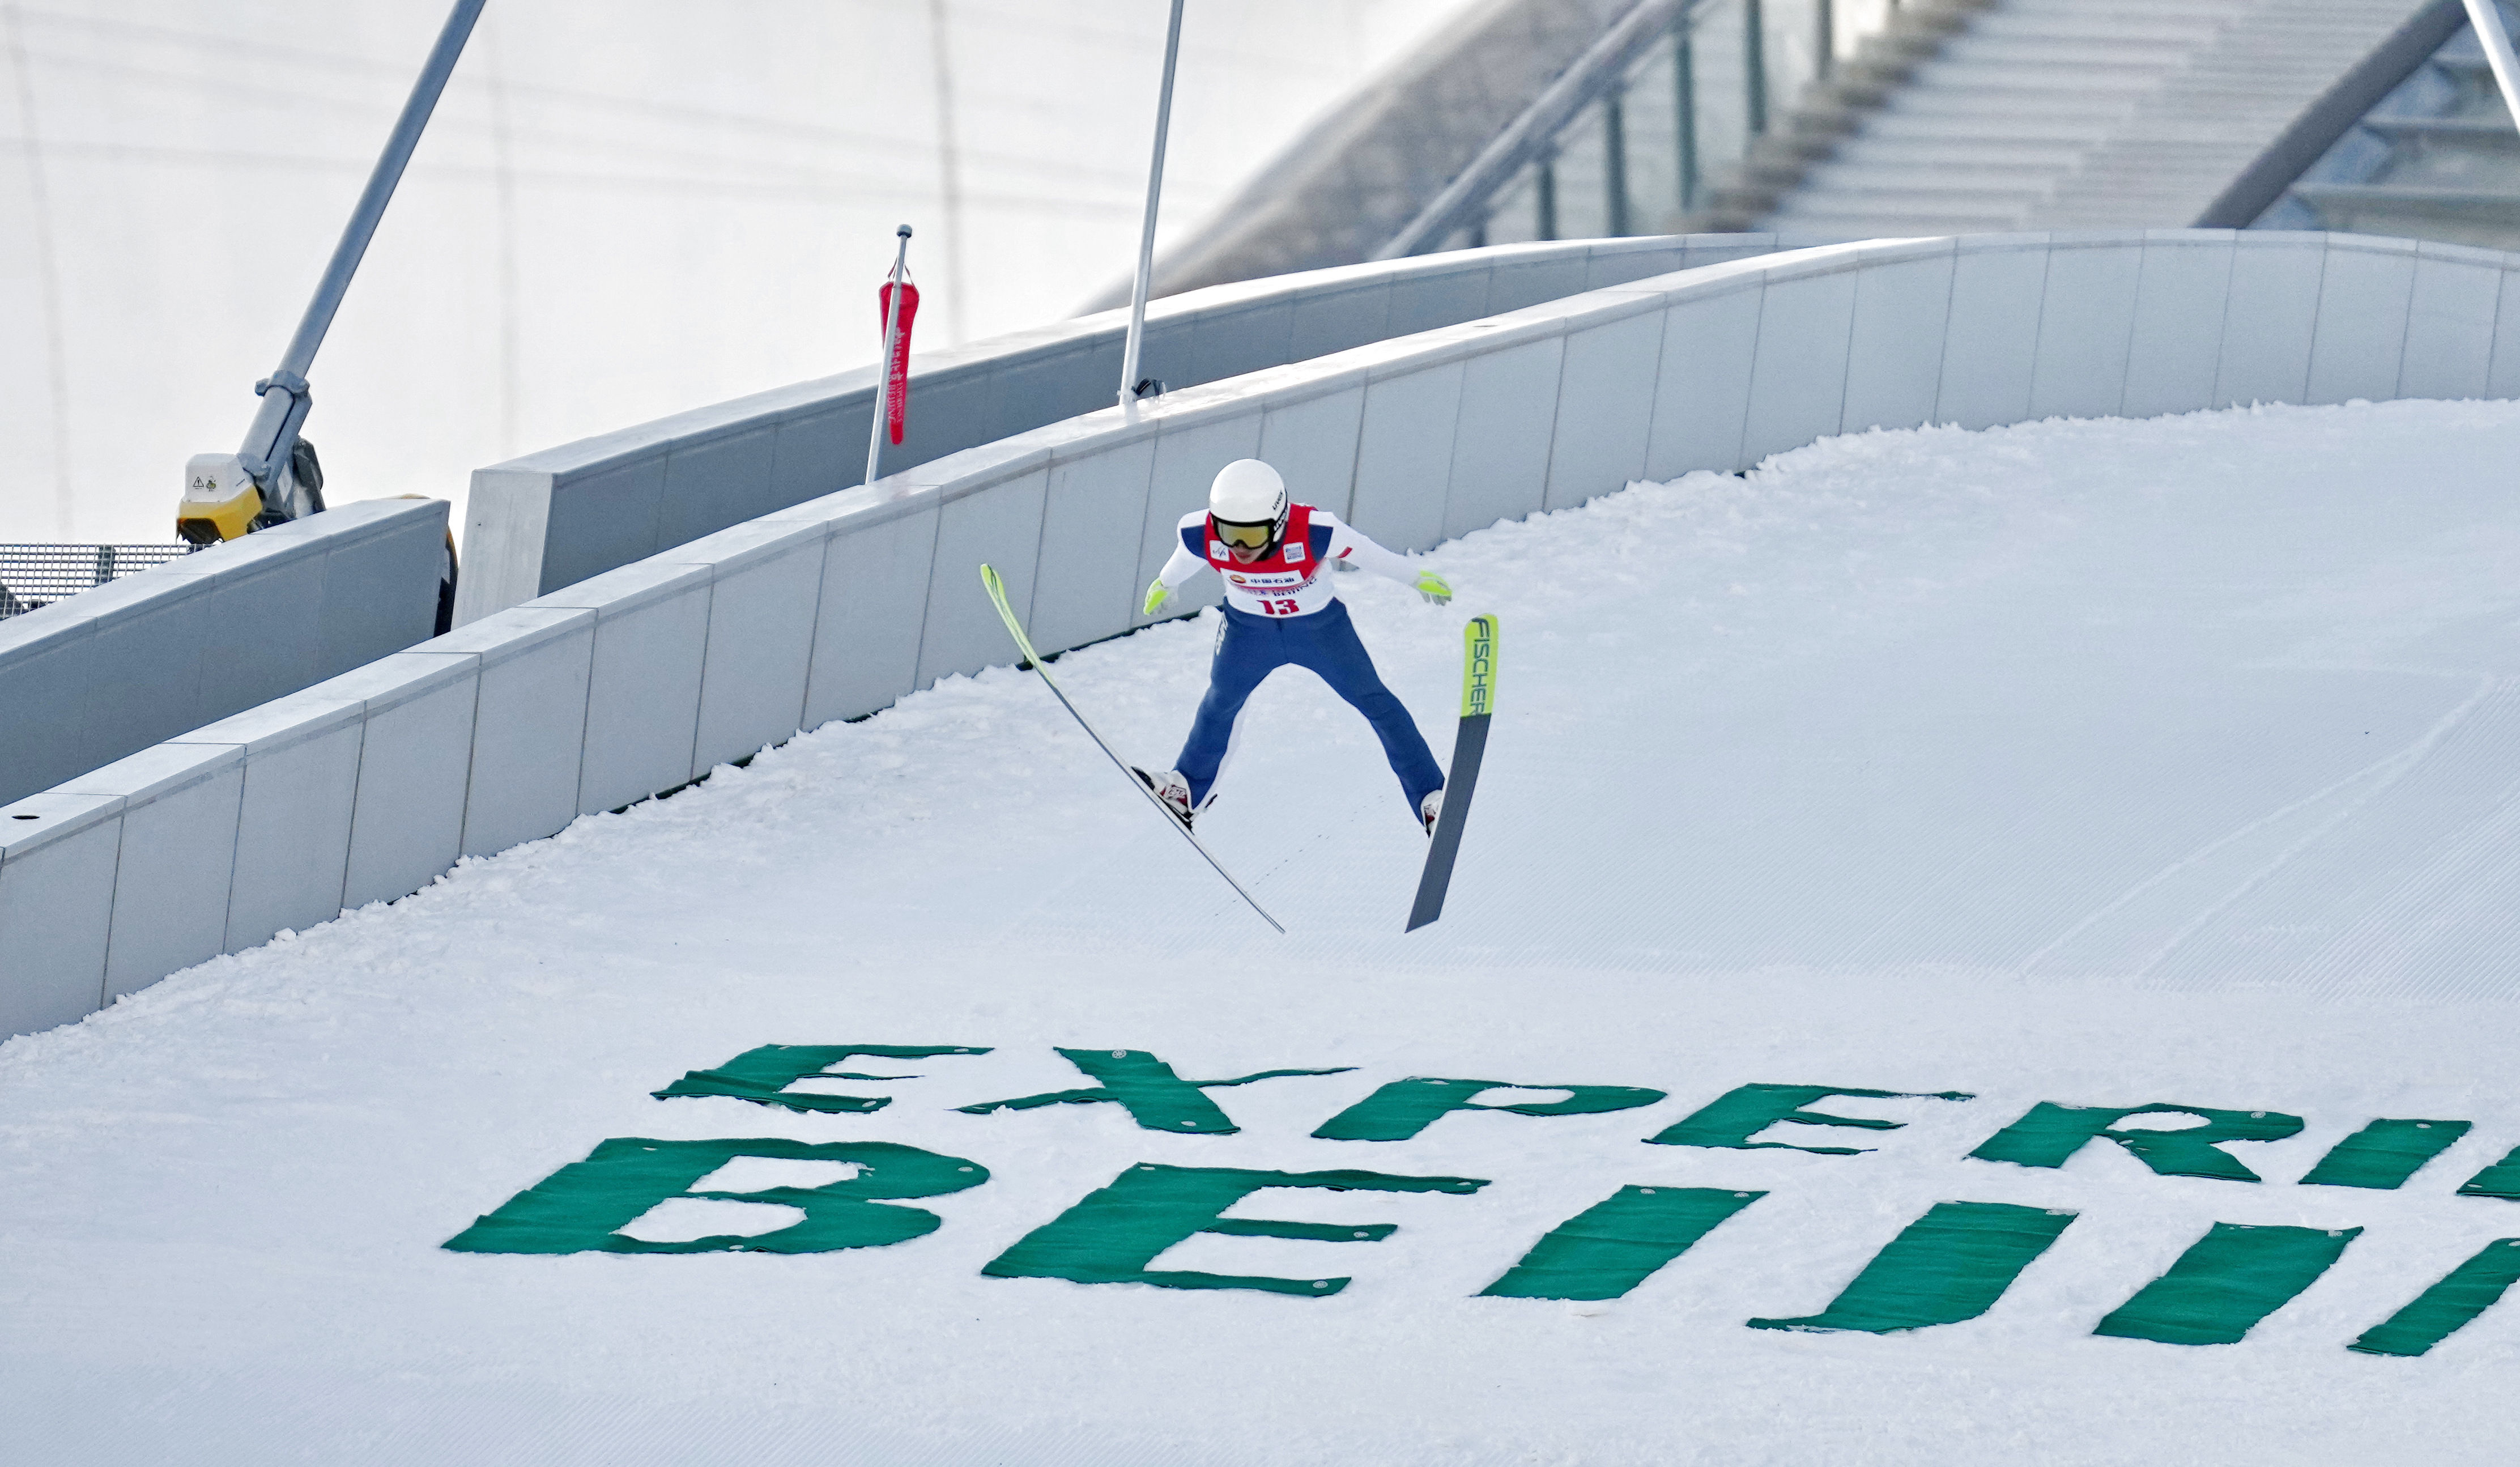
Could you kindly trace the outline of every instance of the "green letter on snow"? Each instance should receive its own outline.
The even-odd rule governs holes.
[[[2520,1201],[2520,1149],[2515,1149],[2497,1163],[2483,1169],[2459,1188],[2457,1195],[2466,1196],[2495,1197],[2505,1200]]]
[[[655,1098],[723,1096],[803,1112],[861,1113],[876,1111],[890,1103],[889,1097],[787,1092],[786,1087],[802,1079],[823,1077],[879,1081],[917,1077],[891,1077],[833,1071],[832,1067],[858,1057],[908,1059],[989,1053],[986,1047],[872,1045],[771,1045],[749,1049],[718,1069],[688,1072],[682,1078],[652,1094]]]
[[[1318,1139],[1388,1141],[1412,1138],[1445,1114],[1466,1110],[1503,1111],[1524,1116],[1541,1117],[1608,1113],[1650,1105],[1667,1097],[1663,1090],[1606,1085],[1517,1085],[1492,1080],[1413,1077],[1386,1084],[1329,1120],[1311,1134]],[[1561,1089],[1572,1092],[1567,1100],[1499,1105],[1478,1104],[1475,1096],[1496,1088]]]
[[[1346,1073],[1351,1068],[1271,1070],[1229,1079],[1188,1080],[1178,1077],[1170,1066],[1146,1051],[1060,1049],[1056,1051],[1102,1083],[1099,1087],[1060,1091],[960,1107],[967,1114],[988,1114],[998,1110],[1027,1110],[1056,1104],[1115,1103],[1124,1107],[1142,1128],[1188,1133],[1230,1134],[1239,1130],[1202,1092],[1206,1088],[1237,1086],[1274,1077],[1314,1077]]]
[[[1141,1283],[1183,1289],[1247,1289],[1322,1298],[1345,1288],[1349,1278],[1304,1279],[1148,1269],[1160,1253],[1200,1233],[1333,1242],[1379,1241],[1397,1229],[1393,1224],[1330,1224],[1221,1217],[1223,1211],[1254,1192],[1271,1188],[1469,1193],[1487,1184],[1485,1180],[1444,1176],[1402,1176],[1347,1169],[1296,1173],[1230,1169],[1186,1169],[1142,1163],[1022,1239],[982,1269],[989,1276],[1059,1278],[1079,1283]]]
[[[1746,1322],[1753,1328],[1887,1333],[1975,1319],[1994,1305],[2031,1261],[2043,1254],[2076,1215],[2072,1213],[2002,1204],[1957,1202],[1938,1204],[1885,1246],[1821,1314],[1792,1318],[1755,1318]]]
[[[2473,1123],[2465,1121],[2377,1120],[2334,1146],[2309,1173],[2300,1178],[2300,1184],[2343,1186],[2376,1189],[2397,1189],[2429,1161],[2462,1137]]]
[[[946,1195],[983,1183],[990,1174],[978,1164],[903,1145],[873,1142],[808,1143],[773,1138],[689,1141],[614,1137],[601,1142],[586,1160],[565,1166],[441,1246],[449,1251],[504,1254],[762,1252],[795,1254],[889,1245],[924,1235],[941,1225],[935,1214],[878,1201]],[[779,1204],[804,1211],[805,1218],[784,1229],[757,1235],[724,1235],[678,1242],[650,1242],[618,1232],[660,1202],[686,1196],[699,1199]],[[813,1187],[772,1187],[750,1192],[691,1191],[692,1185],[738,1157],[854,1164],[859,1170],[850,1178]]]
[[[2058,1168],[2086,1144],[2100,1138],[2116,1142],[2161,1175],[2208,1177],[2252,1182],[2261,1178],[2216,1144],[2227,1140],[2274,1141],[2296,1134],[2304,1127],[2300,1118],[2268,1111],[2242,1112],[2165,1103],[2121,1108],[2076,1107],[2041,1102],[2022,1118],[1968,1154],[1971,1158],[2040,1168]],[[2129,1117],[2150,1114],[2190,1115],[2205,1119],[2206,1124],[2179,1130],[2113,1129],[2117,1123]]]
[[[2306,1289],[2330,1267],[2362,1228],[2327,1230],[2291,1226],[2249,1226],[2218,1222],[2162,1275],[2102,1320],[2093,1334],[2187,1345],[2237,1343],[2253,1326]]]
[[[2520,1239],[2496,1239],[2381,1324],[2357,1339],[2347,1348],[2362,1352],[2408,1356],[2420,1355],[2498,1302],[2513,1282],[2520,1281]]]
[[[1631,1185],[1548,1233],[1504,1275],[1481,1292],[1483,1297],[1604,1300],[1623,1296],[1717,1226],[1766,1193],[1700,1188],[1643,1187]]]
[[[1778,1122],[1883,1130],[1903,1127],[1905,1122],[1844,1117],[1800,1109],[1828,1096],[1868,1098],[1932,1098],[1958,1102],[1975,1098],[1967,1092],[1935,1092],[1922,1094],[1872,1089],[1780,1084],[1746,1084],[1735,1089],[1647,1140],[1648,1144],[1677,1145],[1732,1149],[1789,1149],[1826,1155],[1857,1155],[1868,1149],[1845,1147],[1805,1147],[1771,1141],[1752,1141],[1748,1138]]]

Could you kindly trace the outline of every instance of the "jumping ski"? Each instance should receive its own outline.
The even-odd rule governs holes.
[[[1498,652],[1498,619],[1484,615],[1471,619],[1464,628],[1465,650],[1462,704],[1449,776],[1417,895],[1405,931],[1415,931],[1440,917],[1481,764],[1494,701]]]
[[[1166,825],[1178,832],[1263,920],[1282,936],[1286,930],[1252,897],[1144,781],[1118,756],[1054,680],[1008,602],[1002,579],[990,565],[980,566],[981,582],[1026,663],[1119,771],[1129,785],[1148,801]]]

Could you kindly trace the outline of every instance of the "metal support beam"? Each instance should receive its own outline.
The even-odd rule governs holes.
[[[1743,51],[1745,85],[1745,122],[1747,135],[1752,138],[1762,135],[1768,130],[1767,68],[1765,62],[1764,10],[1762,0],[1743,0]]]
[[[2503,23],[2496,0],[2464,0],[2466,11],[2479,38],[2506,110],[2516,127],[2520,127],[2520,59],[2515,59],[2513,46]]]
[[[2462,25],[2461,0],[2430,0],[2334,83],[2276,137],[2190,224],[2197,228],[2247,228],[2282,197],[2286,189],[2391,92],[2420,69]]]
[[[239,451],[241,464],[268,491],[291,455],[311,403],[306,375],[486,0],[456,0],[278,367],[255,388],[262,401]]]
[[[1172,0],[1158,109],[1125,349],[1119,400],[1124,406],[1137,400],[1141,383],[1140,368],[1145,317],[1153,270],[1153,252],[1169,122],[1186,0]]]
[[[1694,208],[1699,185],[1699,159],[1694,96],[1693,13],[1683,13],[1674,23],[1675,95],[1679,207],[1684,214]]]
[[[1607,196],[1607,233],[1614,238],[1633,233],[1627,165],[1623,93],[1614,89],[1603,100],[1605,180]]]

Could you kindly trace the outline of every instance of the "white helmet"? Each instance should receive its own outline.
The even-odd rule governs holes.
[[[1280,474],[1264,461],[1245,458],[1229,463],[1214,477],[1209,499],[1210,513],[1217,521],[1243,525],[1278,524],[1286,513],[1288,502],[1285,486]]]

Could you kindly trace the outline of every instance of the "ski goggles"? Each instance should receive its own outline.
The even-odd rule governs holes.
[[[1277,522],[1250,524],[1213,520],[1217,538],[1230,547],[1254,550],[1265,549],[1278,535]]]

